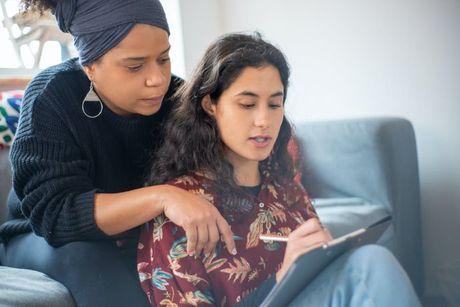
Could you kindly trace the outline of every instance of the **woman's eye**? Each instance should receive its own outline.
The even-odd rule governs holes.
[[[269,104],[270,108],[275,109],[281,108],[283,106],[280,104],[270,104],[270,106]]]
[[[241,107],[246,109],[250,109],[254,107],[256,105],[254,104],[245,104],[243,103],[239,105],[241,106]]]
[[[163,58],[159,60],[160,64],[165,64],[169,62],[170,60],[170,58],[168,57],[164,58]]]
[[[142,65],[138,65],[134,66],[129,66],[127,67],[130,72],[134,72],[139,71],[142,67]]]

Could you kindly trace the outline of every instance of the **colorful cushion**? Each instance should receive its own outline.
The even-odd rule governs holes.
[[[17,127],[18,123],[19,113],[21,103],[23,96],[23,91],[9,91],[7,92],[0,93],[0,149],[11,145],[12,144]]]

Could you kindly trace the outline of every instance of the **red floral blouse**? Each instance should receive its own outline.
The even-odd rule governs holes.
[[[239,302],[279,269],[284,258],[285,243],[275,242],[264,242],[258,239],[260,234],[267,233],[287,235],[306,220],[317,215],[305,190],[296,180],[274,180],[268,171],[262,173],[261,189],[257,197],[246,193],[236,201],[219,201],[219,197],[212,191],[213,181],[200,174],[193,174],[182,177],[167,183],[203,196],[216,206],[231,226],[238,253],[234,256],[230,254],[222,243],[218,244],[214,253],[196,259],[186,254],[186,238],[184,230],[174,224],[161,214],[143,227],[140,237],[137,260],[139,277],[143,288],[152,306],[196,306],[211,305],[230,306]]]

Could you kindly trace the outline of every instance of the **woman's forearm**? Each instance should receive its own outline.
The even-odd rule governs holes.
[[[115,235],[131,229],[144,223],[149,221],[163,212],[164,208],[164,194],[169,187],[165,185],[160,185],[156,186],[146,187],[125,192],[117,193],[104,193],[96,194],[95,199],[95,220],[98,227],[105,233],[109,235]]]

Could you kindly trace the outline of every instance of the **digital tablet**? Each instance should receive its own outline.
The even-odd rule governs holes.
[[[263,302],[261,306],[268,307],[272,307],[287,306],[324,268],[341,255],[354,248],[362,245],[374,243],[378,240],[391,223],[391,216],[387,216],[368,227],[359,229],[353,232],[335,239],[322,246],[308,252],[300,257],[294,262],[280,282],[275,285]]]

